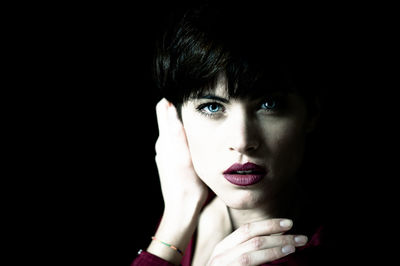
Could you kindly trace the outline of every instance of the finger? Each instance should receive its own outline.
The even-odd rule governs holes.
[[[292,253],[295,252],[295,247],[292,245],[286,245],[286,246],[267,249],[254,251],[255,252],[245,253],[239,256],[239,258],[234,260],[234,262],[230,264],[233,265],[259,265],[279,259]]]
[[[162,131],[165,130],[165,129],[167,125],[167,113],[170,103],[164,98],[157,103],[156,108],[157,121],[158,125],[159,132],[160,136]]]
[[[176,108],[173,104],[169,103],[167,113],[168,111],[168,124],[169,128],[177,130],[182,130],[183,128],[182,122],[180,121],[178,117],[178,113]]]
[[[261,236],[255,237],[247,241],[232,249],[231,253],[236,254],[242,254],[252,252],[259,250],[263,250],[278,247],[283,247],[289,245],[296,247],[304,246],[307,243],[308,239],[305,235],[283,235],[281,236]]]
[[[305,235],[282,235],[280,236],[258,236],[251,239],[245,242],[234,248],[236,254],[245,253],[253,251],[272,248],[281,246],[282,247],[286,245],[292,245],[298,247],[303,246],[307,243],[308,239]]]
[[[156,106],[157,117],[159,129],[159,136],[156,142],[155,147],[155,151],[157,155],[164,153],[165,156],[168,156],[169,151],[173,150],[179,157],[181,164],[192,167],[192,163],[188,148],[188,142],[187,144],[186,134],[182,123],[178,117],[178,113],[174,105],[166,100],[167,99],[162,99]],[[156,157],[156,162],[160,161]]]
[[[159,131],[159,135],[163,135],[164,133],[168,132],[172,134],[181,133],[182,129],[183,131],[183,126],[181,121],[179,120],[177,111],[174,105],[170,102],[164,98],[162,100],[157,103],[156,108],[157,120]]]
[[[240,227],[220,242],[217,246],[215,250],[216,254],[221,253],[236,246],[257,236],[264,236],[283,232],[287,231],[292,227],[293,223],[290,219],[269,219],[261,221],[247,224]]]

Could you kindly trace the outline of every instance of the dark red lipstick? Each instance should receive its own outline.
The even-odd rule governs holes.
[[[242,186],[247,186],[252,185],[257,183],[267,174],[266,168],[249,162],[244,164],[240,164],[236,163],[223,172],[224,177],[231,183],[235,185]]]

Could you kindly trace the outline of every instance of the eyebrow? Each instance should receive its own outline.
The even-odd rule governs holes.
[[[206,99],[219,101],[225,103],[229,103],[229,99],[226,99],[212,94],[208,94],[206,95],[202,95],[197,99]]]

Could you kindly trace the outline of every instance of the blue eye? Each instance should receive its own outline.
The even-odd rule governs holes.
[[[215,103],[212,103],[204,107],[207,111],[211,113],[215,113],[221,110],[221,106],[219,104]]]
[[[195,108],[202,114],[209,116],[215,116],[221,114],[223,111],[224,113],[224,108],[221,104],[214,102],[209,103],[201,104],[199,107]]]
[[[261,104],[261,109],[268,110],[272,110],[276,108],[277,106],[277,101],[272,99],[266,101]]]

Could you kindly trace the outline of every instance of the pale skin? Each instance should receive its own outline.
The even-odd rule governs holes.
[[[192,265],[258,265],[278,259],[294,252],[296,248],[307,243],[307,236],[283,234],[293,226],[293,220],[279,216],[290,212],[287,199],[297,194],[294,175],[301,163],[305,136],[314,126],[316,118],[308,116],[305,104],[300,96],[289,94],[285,101],[285,108],[276,106],[278,96],[255,99],[232,98],[226,94],[225,79],[221,76],[217,86],[203,97],[188,100],[182,107],[182,122],[178,117],[176,109],[171,103],[164,99],[157,104],[156,109],[160,135],[156,144],[156,158],[165,206],[162,220],[155,236],[162,241],[173,244],[184,251],[197,228],[197,241]],[[259,183],[246,187],[239,187],[228,182],[223,176],[222,172],[233,164],[251,162],[267,168],[269,173]],[[182,256],[174,250],[156,241],[152,241],[147,251],[177,265],[181,262]],[[208,195],[208,187],[215,192],[216,198],[202,211],[201,209]]]

